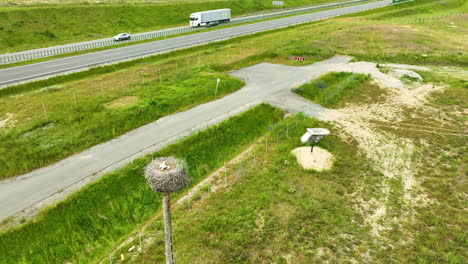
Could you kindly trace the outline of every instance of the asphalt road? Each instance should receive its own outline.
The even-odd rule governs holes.
[[[302,112],[309,116],[315,116],[326,109],[294,94],[289,90],[294,86],[319,76],[339,65],[347,62],[350,58],[336,56],[330,59],[307,66],[297,67],[262,63],[233,72],[231,75],[242,79],[246,82],[246,86],[236,92],[214,101],[200,105],[186,111],[164,117],[155,122],[141,127],[122,136],[65,159],[55,164],[15,178],[6,180],[0,182],[0,220],[41,202],[55,195],[62,194],[62,191],[85,180],[120,167],[145,154],[154,152],[174,142],[183,137],[228,118],[260,103],[265,102],[293,112]]]
[[[113,49],[60,59],[0,70],[0,87],[38,79],[44,79],[56,75],[68,73],[87,69],[94,66],[113,63],[121,61],[153,54],[168,52],[177,49],[200,45],[209,42],[217,41],[248,34],[287,26],[317,20],[348,13],[352,13],[375,8],[391,5],[392,0],[383,0],[375,2],[351,6],[307,14],[272,20],[211,31],[205,32],[142,44]]]

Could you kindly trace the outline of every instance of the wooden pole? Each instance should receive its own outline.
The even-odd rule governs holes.
[[[42,107],[43,109],[44,115],[47,121],[48,121],[48,118],[46,110],[44,103],[42,103]]]
[[[73,96],[75,108],[75,111],[77,111],[77,105],[75,93],[73,90]]]
[[[143,247],[142,248],[142,243],[141,232],[139,229],[139,244],[140,246],[139,251],[141,251]]]
[[[165,238],[165,242],[166,260],[166,264],[174,264],[173,244],[172,237],[171,215],[170,208],[170,193],[166,193],[164,194],[163,203],[164,220]]]
[[[162,82],[161,74],[161,70],[160,66],[158,70],[159,80],[160,85]]]

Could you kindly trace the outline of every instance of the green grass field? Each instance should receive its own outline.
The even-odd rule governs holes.
[[[441,2],[426,0],[365,12],[365,16],[355,15],[278,30],[173,53],[171,60],[163,56],[147,58],[136,62],[100,68],[105,74],[88,72],[73,79],[57,79],[50,82],[32,84],[17,93],[14,87],[0,97],[0,115],[2,119],[10,117],[3,138],[18,136],[30,144],[48,142],[60,149],[73,153],[73,146],[41,135],[46,130],[32,126],[45,118],[41,110],[38,98],[48,103],[54,98],[73,113],[78,112],[72,124],[79,124],[81,107],[91,104],[89,116],[99,116],[101,109],[110,109],[124,119],[129,110],[145,102],[138,95],[153,95],[145,87],[159,87],[159,67],[163,68],[164,83],[170,105],[185,81],[189,84],[218,75],[227,78],[224,72],[264,61],[294,65],[305,64],[292,60],[291,56],[304,56],[309,63],[337,54],[353,55],[358,60],[404,63],[430,66],[434,71],[420,73],[428,86],[434,83],[446,88],[430,94],[430,99],[422,107],[402,109],[401,119],[387,123],[377,119],[367,124],[377,128],[373,132],[385,136],[374,140],[380,144],[396,144],[381,156],[392,158],[409,145],[414,147],[412,156],[405,159],[414,165],[414,180],[423,190],[422,200],[404,198],[404,173],[388,178],[383,171],[375,168],[375,156],[361,150],[361,145],[337,126],[298,116],[280,122],[281,111],[264,105],[153,155],[176,155],[185,158],[191,167],[192,186],[264,135],[256,147],[255,164],[252,154],[227,172],[228,187],[209,195],[209,186],[196,196],[190,209],[179,207],[174,213],[176,261],[182,263],[325,263],[464,263],[468,259],[466,248],[466,137],[459,135],[465,131],[467,101],[466,85],[467,48],[463,37],[467,32],[466,2],[455,0]],[[126,262],[143,263],[164,263],[162,223],[158,215],[160,200],[147,186],[142,176],[142,169],[151,158],[145,157],[83,189],[64,202],[41,213],[37,219],[0,234],[0,259],[15,263],[73,262],[86,263],[102,260],[108,262],[108,255],[130,235],[135,235],[141,228],[146,243],[142,254],[128,253],[129,246],[139,244],[137,239],[112,254],[113,263],[117,263],[121,253],[128,257]],[[327,127],[333,132],[318,145],[336,156],[333,170],[320,173],[301,169],[289,151],[299,145],[298,139],[306,127]],[[340,95],[335,107],[349,103],[380,102],[386,91],[365,82]],[[373,235],[372,214],[379,211],[379,201],[386,215],[373,224],[383,227],[378,236]],[[23,163],[27,159],[19,152],[8,158]],[[402,168],[389,164],[390,171],[406,172],[404,162]],[[333,87],[340,79],[333,76],[326,87]],[[197,56],[201,56],[201,70],[195,68]],[[177,78],[174,60],[181,62]],[[130,127],[116,125],[116,129],[122,132]],[[126,76],[124,90],[120,87],[122,76]],[[73,101],[73,90],[77,96],[77,110]],[[49,109],[49,119],[58,113]],[[186,64],[194,75],[186,74]],[[266,138],[269,143],[269,152],[265,151]],[[37,138],[26,137],[31,131]],[[233,90],[239,82],[232,80]],[[105,93],[103,101],[101,83]]]
[[[440,3],[427,0],[402,4],[365,13],[367,16],[338,18],[239,38],[176,52],[94,69],[86,71],[0,90],[0,119],[7,120],[0,134],[0,143],[3,147],[2,158],[4,166],[0,166],[2,178],[20,174],[51,163],[91,146],[97,144],[154,120],[171,111],[153,113],[154,106],[149,106],[144,98],[152,87],[159,87],[159,68],[163,79],[174,79],[168,92],[174,94],[178,82],[174,76],[192,79],[205,83],[205,79],[215,80],[215,77],[197,76],[199,58],[201,67],[206,67],[207,71],[222,75],[229,71],[264,61],[293,65],[301,65],[324,59],[336,54],[352,55],[358,60],[368,60],[378,62],[394,62],[420,65],[467,66],[467,49],[462,37],[467,30],[466,14],[462,13],[467,4],[457,0],[448,1],[446,6]],[[119,120],[126,120],[122,123],[102,122],[97,126],[93,119],[104,120],[109,112]],[[129,107],[114,111],[107,107],[112,101],[127,103]],[[388,13],[405,12],[412,10],[408,15],[392,19],[380,19]],[[81,138],[87,138],[99,129],[98,137],[83,145]],[[12,152],[4,150],[14,145],[19,146],[36,146]],[[435,18],[420,24],[419,17],[429,17],[429,10]],[[305,56],[306,62],[299,62],[292,60],[292,56]],[[127,118],[144,109],[144,113],[133,120]],[[187,98],[186,106],[181,105],[179,109],[198,103]],[[210,87],[200,86],[200,94],[209,91]],[[64,136],[61,131],[70,131],[65,125],[76,129]],[[44,103],[49,120],[45,120],[42,103]],[[75,109],[73,93],[78,104]],[[207,97],[198,102],[214,99]],[[122,78],[125,86],[122,91]],[[35,157],[31,163],[30,155]]]
[[[74,263],[91,263],[99,259],[117,243],[121,242],[129,233],[149,219],[160,209],[160,200],[161,196],[153,192],[146,182],[143,173],[144,168],[152,157],[173,155],[186,160],[190,169],[190,186],[195,185],[213,170],[232,158],[266,131],[268,127],[280,121],[283,115],[282,111],[267,105],[260,105],[255,108],[187,138],[179,143],[170,146],[152,155],[136,160],[122,169],[107,175],[98,181],[82,189],[63,202],[42,212],[37,219],[9,231],[0,234],[0,258],[3,263],[62,263],[70,261]]]
[[[328,260],[324,257],[320,259],[312,258],[320,248],[330,247],[338,258],[346,256],[347,252],[337,252],[333,249],[345,248],[353,246],[373,246],[368,231],[364,226],[362,217],[351,208],[352,201],[346,197],[358,189],[357,180],[363,177],[377,177],[379,173],[369,168],[364,158],[351,143],[344,141],[335,135],[327,137],[318,145],[330,151],[337,160],[332,171],[318,172],[302,170],[289,151],[303,144],[298,140],[307,127],[325,127],[333,130],[332,126],[299,115],[294,117],[267,133],[266,137],[256,145],[256,161],[254,162],[252,153],[228,172],[228,187],[214,193],[204,200],[194,201],[191,210],[181,207],[173,213],[175,249],[176,260],[180,263],[317,263]],[[165,262],[161,226],[162,222],[159,217],[146,232],[155,235],[155,243],[147,246],[143,255],[133,259],[130,263],[161,263]],[[265,151],[264,142],[267,138],[270,143],[269,151]],[[281,136],[276,144],[276,134],[278,130]],[[289,138],[284,132],[289,124]],[[362,258],[357,261],[366,262]],[[297,254],[303,256],[296,258]],[[286,159],[290,164],[285,164]]]
[[[178,263],[345,263],[349,262],[366,263],[465,263],[467,258],[466,245],[466,234],[467,216],[464,210],[466,187],[466,171],[466,137],[429,133],[412,129],[381,129],[391,137],[409,139],[416,143],[417,149],[414,161],[418,163],[417,178],[424,187],[424,192],[431,204],[420,205],[404,202],[400,179],[390,180],[390,198],[386,204],[388,216],[380,221],[389,222],[390,228],[379,237],[373,235],[365,212],[357,210],[365,203],[382,197],[381,183],[387,180],[380,171],[374,170],[366,154],[357,150],[354,140],[337,136],[338,127],[299,116],[289,121],[289,127],[294,128],[296,120],[300,120],[297,129],[290,129],[290,139],[284,136],[285,123],[281,125],[282,136],[277,144],[275,130],[271,131],[256,147],[256,163],[251,154],[228,171],[228,187],[205,195],[202,200],[194,201],[190,210],[182,206],[173,213],[175,255]],[[306,127],[325,127],[334,132],[318,144],[332,153],[335,158],[334,169],[324,172],[306,171],[297,164],[289,151],[301,145],[297,139],[301,136]],[[453,114],[466,108],[467,96],[465,83],[460,79],[448,78],[439,75],[425,74],[428,82],[449,81],[453,84],[442,93],[434,94],[429,105],[453,118],[445,120],[444,126],[462,132],[464,118]],[[145,245],[144,254],[127,253],[128,248],[132,245],[138,246],[138,241],[130,243],[114,254],[114,262],[122,254],[126,255],[131,263],[164,263],[163,220],[159,216],[142,236],[155,242]],[[438,122],[427,118],[435,113],[411,109],[404,121],[416,125],[438,127]],[[264,146],[266,137],[271,145],[266,152]],[[372,212],[375,208],[367,208]]]
[[[4,53],[77,42],[96,39],[109,38],[121,32],[137,33],[179,26],[188,25],[188,18],[191,13],[206,10],[225,8],[231,8],[233,17],[250,13],[272,9],[271,1],[265,0],[252,1],[248,0],[236,0],[234,1],[173,1],[149,4],[145,3],[124,3],[100,4],[50,5],[0,7],[0,53]],[[330,0],[292,0],[287,2],[287,7],[309,5],[330,2]]]

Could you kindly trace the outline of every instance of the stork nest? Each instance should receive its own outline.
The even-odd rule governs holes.
[[[156,159],[149,163],[145,169],[145,177],[153,190],[157,192],[167,193],[172,192],[176,192],[184,188],[189,184],[189,180],[186,163],[183,160],[177,159],[174,157],[161,157]],[[170,168],[161,169],[161,163],[164,163]]]

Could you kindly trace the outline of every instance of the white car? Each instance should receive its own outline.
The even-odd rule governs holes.
[[[121,33],[113,37],[114,41],[127,40],[129,40],[131,38],[130,34],[126,33]]]

